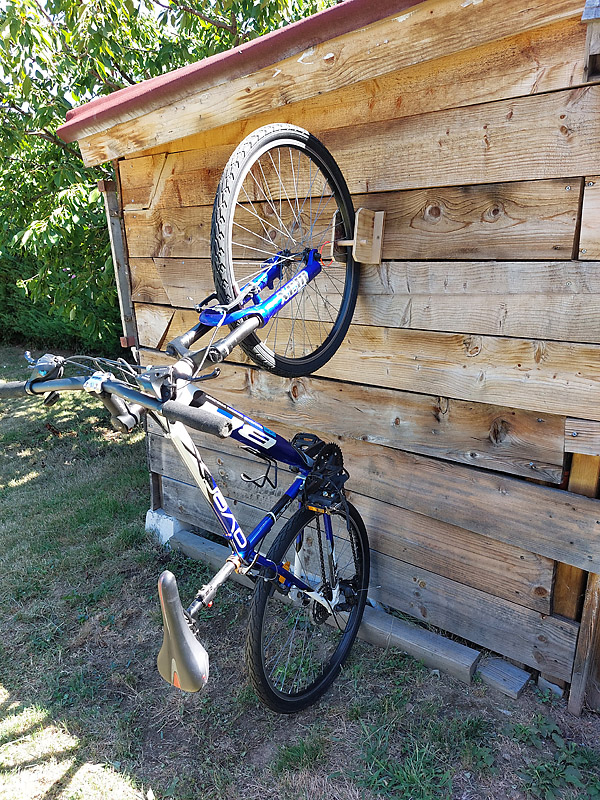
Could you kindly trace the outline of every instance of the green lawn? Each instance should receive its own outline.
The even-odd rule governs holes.
[[[48,410],[37,400],[0,402],[0,799],[5,800],[99,800],[103,798],[176,798],[180,800],[263,798],[354,800],[384,797],[406,800],[554,798],[600,798],[600,718],[588,712],[580,721],[568,716],[564,703],[528,690],[520,701],[512,701],[476,682],[470,687],[426,669],[403,654],[358,643],[340,680],[321,704],[292,718],[282,718],[262,708],[247,685],[241,663],[248,592],[232,585],[224,587],[203,626],[211,661],[211,679],[205,694],[188,696],[162,683],[155,669],[155,658],[161,642],[160,614],[155,591],[157,576],[167,564],[178,576],[183,597],[188,598],[209,575],[204,566],[158,548],[143,532],[150,497],[142,432],[120,437],[110,429],[105,410],[87,397],[68,396]],[[0,348],[0,380],[25,379],[27,371],[16,349]]]

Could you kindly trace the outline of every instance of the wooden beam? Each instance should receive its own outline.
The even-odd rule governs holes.
[[[137,360],[137,351],[139,344],[131,299],[131,283],[127,255],[127,247],[119,202],[117,195],[115,182],[103,180],[98,182],[98,188],[103,195],[105,210],[108,226],[109,236],[120,310],[123,329],[123,340],[127,343],[123,346],[131,347],[135,359]]]
[[[353,325],[336,356],[317,373],[322,377],[420,393],[542,412],[540,414],[570,415],[588,419],[600,419],[600,388],[597,377],[597,366],[600,361],[600,346],[549,341],[433,332],[416,330],[375,328],[363,325]],[[197,315],[182,310],[169,329],[169,337],[181,334],[197,321]],[[289,320],[279,318],[278,324],[282,337],[289,329]],[[154,333],[151,338],[140,340],[144,347],[156,347]]]
[[[585,179],[581,217],[581,226],[579,246],[579,257],[584,260],[594,260],[600,257],[600,227],[599,223],[600,215],[600,177],[595,175]]]
[[[530,673],[517,667],[503,659],[489,657],[482,660],[477,667],[477,674],[485,684],[496,690],[501,692],[514,699],[518,699],[531,679]]]
[[[187,135],[326,93],[387,74],[398,69],[470,49],[506,37],[575,17],[582,8],[578,0],[547,0],[524,7],[516,0],[505,0],[502,9],[477,3],[464,4],[461,0],[430,0],[416,6],[407,13],[394,16],[315,46],[298,58],[298,54],[249,75],[213,86],[199,85],[196,91],[185,90],[173,96],[171,105],[152,107],[152,95],[148,96],[147,114],[134,109],[100,122],[91,121],[88,128],[79,135],[79,142],[85,164],[89,166],[172,140],[176,131],[179,136]]]
[[[585,455],[596,456],[600,456],[600,422],[589,420],[576,419],[567,417],[565,423],[565,452],[577,453]]]
[[[554,584],[552,594],[552,613],[577,621],[581,620],[586,584],[588,576],[587,572],[575,566],[558,562],[556,566]],[[600,458],[587,456],[577,453],[572,458],[568,487],[569,491],[589,497],[595,497],[600,473]],[[553,675],[542,675],[543,679],[552,684],[560,685],[562,681]]]
[[[513,35],[431,61],[426,61],[371,80],[364,80],[344,88],[257,113],[247,112],[244,118],[231,123],[170,141],[144,151],[146,155],[192,151],[201,153],[217,144],[229,146],[229,153],[250,132],[260,126],[276,122],[286,122],[299,125],[318,135],[324,130],[423,114],[430,112],[557,90],[582,84],[585,52],[586,27],[576,16],[544,27]],[[126,159],[139,157],[139,153],[131,152]],[[191,181],[184,186],[184,192],[192,188]],[[204,180],[206,173],[200,172],[197,177]],[[166,199],[171,191],[167,186],[165,193]],[[167,199],[165,205],[174,204]]]
[[[569,580],[572,585],[572,597],[562,597],[563,612],[559,603],[558,613],[568,612],[573,610],[580,611],[582,596],[585,590],[580,631],[578,639],[568,704],[569,711],[580,716],[590,684],[597,674],[600,667],[599,659],[600,639],[600,575],[593,573],[588,576],[583,572],[573,574],[572,567],[569,573],[563,565],[558,565],[557,580],[559,590],[561,578],[565,583]],[[574,454],[569,485],[570,490],[592,497],[597,496],[600,473],[600,456]]]
[[[568,710],[577,716],[581,714],[591,679],[593,675],[597,683],[598,657],[600,650],[600,575],[592,573],[588,579],[584,607],[571,680],[571,686],[568,703]]]
[[[480,259],[508,259],[517,251],[521,258],[549,259],[570,258],[572,253],[582,182],[581,177],[543,181],[521,181],[513,183],[400,191],[354,195],[354,206],[387,213],[382,251],[384,259],[460,259],[476,257]],[[130,257],[210,258],[211,197],[210,205],[183,205],[125,212]],[[261,233],[261,221],[252,219],[247,224],[249,230]],[[256,201],[254,209],[260,211],[264,205]]]
[[[597,169],[600,140],[600,86],[591,85],[579,89],[501,101],[357,127],[350,136],[342,129],[328,131],[321,136],[338,163],[353,193],[386,191],[401,188],[409,189],[449,185],[464,185],[563,177],[567,171],[571,175],[594,175]],[[390,151],[394,151],[394,159],[389,158]]]
[[[585,53],[584,76],[584,80],[589,81],[600,78],[600,17],[598,14],[598,8],[596,8],[596,17],[587,19],[587,32]]]

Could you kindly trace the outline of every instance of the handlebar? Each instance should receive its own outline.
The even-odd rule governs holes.
[[[202,404],[202,396],[198,407],[171,400],[164,402],[149,396],[129,385],[118,380],[104,380],[101,385],[101,391],[97,395],[108,409],[115,425],[121,431],[130,430],[139,422],[142,408],[161,414],[166,419],[173,422],[180,422],[193,429],[222,438],[229,436],[233,427],[231,421],[210,404]],[[87,377],[60,378],[47,380],[37,380],[30,384],[25,381],[14,381],[0,384],[0,398],[13,398],[25,396],[29,394],[42,395],[50,392],[83,391]]]
[[[14,398],[26,395],[26,381],[13,381],[0,384],[0,396],[7,398]]]

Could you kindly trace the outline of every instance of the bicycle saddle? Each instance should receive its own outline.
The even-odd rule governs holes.
[[[158,588],[164,626],[164,634],[163,643],[157,658],[157,665],[161,677],[170,684],[187,692],[196,692],[204,688],[209,676],[209,655],[193,632],[180,600],[175,575],[166,569],[159,577]]]

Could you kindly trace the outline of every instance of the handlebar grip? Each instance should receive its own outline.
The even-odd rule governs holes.
[[[166,352],[168,356],[182,358],[186,356],[190,347],[210,330],[210,326],[205,325],[199,322],[192,328],[180,336],[175,338],[166,345]]]
[[[10,382],[0,383],[0,398],[14,398],[23,396],[27,394],[26,387],[27,381],[14,381]]]
[[[233,427],[231,420],[211,408],[202,407],[194,407],[175,401],[166,401],[162,406],[162,414],[168,421],[178,421],[189,427],[202,432],[224,438],[231,434]]]

